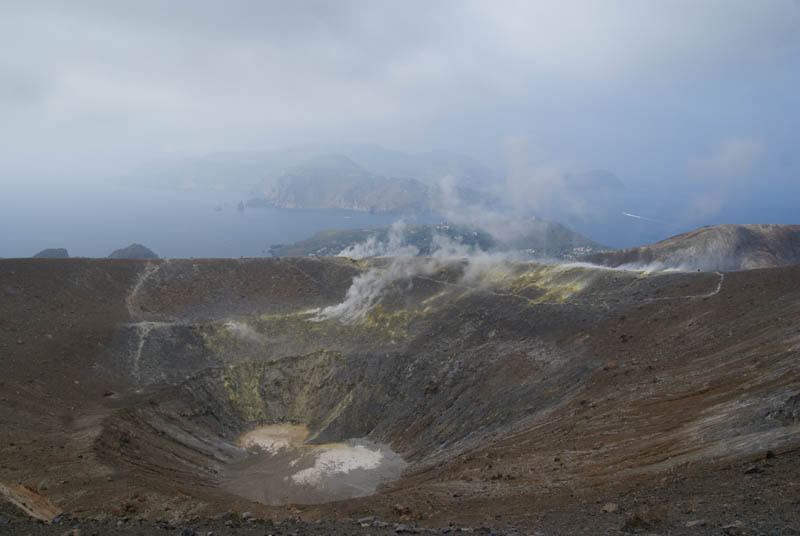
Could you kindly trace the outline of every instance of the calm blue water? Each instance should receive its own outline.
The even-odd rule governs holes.
[[[293,242],[307,238],[320,230],[385,225],[398,219],[397,215],[331,210],[296,210],[248,208],[242,213],[235,206],[248,197],[240,193],[208,191],[173,191],[138,189],[110,186],[101,186],[84,189],[42,190],[4,189],[0,198],[0,258],[28,257],[45,248],[67,247],[70,256],[106,257],[114,250],[136,242],[145,245],[162,257],[220,257],[267,256],[269,245]],[[439,221],[434,215],[420,218],[406,217],[406,221],[428,223]]]

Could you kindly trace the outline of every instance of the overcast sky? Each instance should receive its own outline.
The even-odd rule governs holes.
[[[23,2],[0,0],[0,179],[8,184],[22,180],[72,180],[124,172],[147,159],[168,155],[198,155],[220,151],[267,150],[305,142],[366,141],[405,151],[450,150],[471,155],[499,169],[523,161],[533,169],[610,169],[629,186],[651,186],[666,195],[676,192],[685,197],[684,210],[718,213],[726,200],[762,187],[778,198],[798,191],[800,111],[800,2],[794,0],[405,1],[97,1]]]

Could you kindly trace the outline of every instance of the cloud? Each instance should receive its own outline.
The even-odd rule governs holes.
[[[749,176],[754,165],[764,151],[764,143],[758,138],[729,138],[719,143],[713,150],[711,154],[695,159],[690,165],[698,175],[722,178],[741,178]]]
[[[759,160],[765,151],[765,144],[759,138],[729,137],[716,144],[709,154],[691,159],[688,165],[691,173],[695,179],[695,186],[683,220],[690,222],[702,221],[720,214],[732,201],[742,198],[749,189],[754,178],[753,171]]]
[[[512,169],[515,198],[542,208],[562,194],[565,170],[605,168],[626,178],[655,181],[679,168],[695,147],[683,144],[682,132],[717,132],[721,116],[751,132],[775,127],[788,111],[797,109],[796,97],[785,88],[795,87],[800,36],[796,29],[800,12],[794,3],[782,0],[616,1],[461,0],[386,2],[359,0],[289,2],[244,0],[221,3],[209,0],[113,2],[44,0],[6,3],[0,23],[0,114],[0,145],[5,149],[0,180],[19,175],[104,175],[125,173],[141,162],[169,154],[198,155],[223,151],[269,150],[300,143],[364,140],[412,152],[440,149],[466,153],[500,168],[507,154],[506,138],[521,137],[540,147],[549,158],[530,157]],[[577,212],[593,208],[566,197]]]
[[[768,56],[796,41],[797,11],[786,1],[751,2],[744,0],[679,1],[643,2],[635,0],[621,0],[611,3],[600,0],[582,0],[567,2],[500,0],[489,2],[475,0],[472,5],[476,16],[480,18],[496,43],[510,56],[536,66],[537,70],[553,75],[589,81],[594,84],[645,74],[659,77],[698,72],[710,68],[730,67],[745,59]],[[770,36],[762,31],[768,27],[776,33]]]
[[[710,218],[717,215],[723,210],[725,203],[724,195],[719,191],[714,193],[705,193],[694,196],[691,201],[688,207],[688,213],[685,217],[685,221],[691,222],[700,221]]]

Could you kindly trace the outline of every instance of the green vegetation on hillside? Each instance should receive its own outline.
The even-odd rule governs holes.
[[[562,259],[576,259],[607,248],[555,222],[540,220],[527,220],[522,222],[514,222],[493,233],[475,226],[448,224],[414,224],[404,227],[402,244],[418,248],[420,256],[430,256],[445,245],[491,253],[496,252],[514,252],[524,258],[537,258],[552,257]],[[391,226],[351,229],[328,230],[317,233],[308,239],[287,245],[278,244],[270,247],[270,253],[274,256],[337,256],[348,248],[371,241],[378,246],[374,254],[392,254],[386,247],[390,239]],[[508,236],[503,240],[497,236]]]

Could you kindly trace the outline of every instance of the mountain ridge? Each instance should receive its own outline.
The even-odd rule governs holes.
[[[782,266],[800,263],[800,225],[768,224],[725,224],[703,227],[659,241],[653,244],[620,250],[596,253],[586,258],[588,262],[611,267],[652,265],[663,268],[698,270],[736,270]]]
[[[468,188],[454,186],[447,191],[439,186],[426,184],[414,178],[386,177],[371,172],[344,155],[335,154],[316,157],[299,165],[285,169],[276,176],[263,179],[259,190],[246,204],[251,207],[265,206],[279,208],[338,209],[380,213],[423,213],[434,212],[451,204],[476,206],[487,208],[497,203],[492,197]]]

